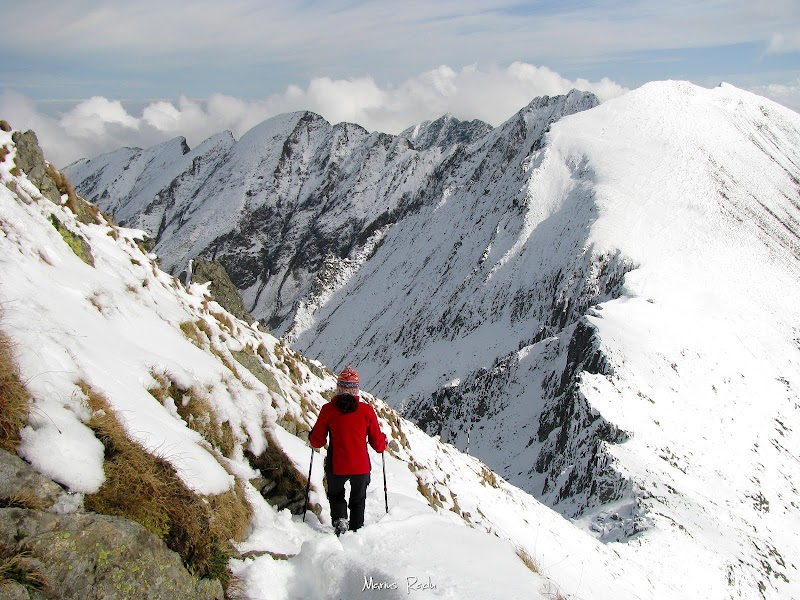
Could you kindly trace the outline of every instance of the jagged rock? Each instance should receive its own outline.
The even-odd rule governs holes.
[[[161,600],[166,598],[208,600],[224,598],[220,582],[200,582],[186,571],[178,554],[168,549],[156,536],[140,525],[122,518],[90,513],[76,513],[63,515],[27,509],[3,508],[0,512],[0,543],[7,548],[30,552],[32,564],[44,575],[54,598],[69,600],[77,598],[113,600],[132,599],[146,599]]]
[[[11,136],[17,148],[16,164],[28,177],[31,182],[38,188],[44,196],[57,204],[61,204],[61,193],[52,177],[48,174],[43,152],[39,145],[36,133],[30,130],[24,133],[16,132]]]
[[[237,361],[248,370],[254,376],[265,385],[270,391],[279,396],[284,395],[278,382],[273,374],[264,367],[258,357],[245,352],[233,351],[232,354]]]
[[[448,114],[433,121],[425,121],[398,134],[408,139],[418,151],[438,146],[445,147],[457,144],[468,144],[479,139],[491,131],[492,126],[480,120],[462,121]]]
[[[190,276],[190,282],[202,284],[210,281],[210,290],[214,300],[229,312],[238,318],[250,323],[256,320],[247,312],[237,289],[231,280],[225,268],[221,263],[197,258],[193,260]]]
[[[14,497],[23,498],[35,498],[48,507],[52,507],[64,492],[63,488],[51,480],[39,474],[26,462],[17,456],[4,450],[0,449],[0,499],[6,499]]]

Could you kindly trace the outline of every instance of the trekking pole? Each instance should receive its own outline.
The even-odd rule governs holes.
[[[314,453],[314,449],[312,446],[311,451],[311,457],[307,482],[307,485],[305,493],[305,500],[303,518],[304,523],[308,506],[310,489],[311,481],[311,477],[313,462]]]
[[[382,460],[383,472],[384,486],[384,490],[385,502],[386,512],[388,515],[388,495],[386,478],[385,459],[385,454],[381,452]]]

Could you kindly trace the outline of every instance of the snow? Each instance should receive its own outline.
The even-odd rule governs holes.
[[[312,455],[306,443],[277,424],[280,418],[291,416],[310,425],[324,400],[321,394],[335,385],[332,375],[314,375],[311,361],[295,360],[302,382],[293,381],[285,361],[290,349],[279,350],[277,339],[225,313],[208,295],[207,285],[185,288],[136,246],[142,231],[78,222],[68,209],[45,200],[25,177],[10,174],[14,148],[9,134],[1,134],[0,143],[12,149],[0,167],[0,297],[3,331],[12,338],[14,354],[34,401],[28,425],[23,430],[19,452],[33,467],[62,484],[68,492],[53,510],[68,512],[81,509],[81,496],[96,491],[103,481],[103,447],[86,424],[91,415],[83,388],[103,395],[131,439],[170,462],[184,482],[198,494],[215,494],[229,489],[236,475],[248,479],[256,474],[243,457],[244,450],[262,452],[267,430],[303,474]],[[618,572],[606,566],[612,555],[604,547],[519,490],[499,479],[487,484],[487,468],[477,461],[427,436],[366,392],[363,397],[377,408],[384,431],[402,431],[408,441],[399,454],[382,457],[372,452],[372,481],[368,491],[367,526],[356,534],[332,536],[322,478],[323,452],[315,454],[310,500],[322,506],[322,521],[309,511],[306,519],[272,508],[249,483],[244,488],[254,511],[250,532],[238,549],[249,557],[232,561],[231,567],[242,579],[246,598],[342,598],[369,592],[385,597],[496,598],[544,599],[574,574],[582,598],[653,597],[643,573],[635,571],[627,582],[615,582]],[[171,401],[161,404],[149,391],[164,376],[180,387],[202,395],[219,419],[228,421],[236,435],[238,447],[225,459],[212,452],[208,443],[186,425]],[[244,369],[239,369],[230,352],[260,348],[269,355],[263,364],[278,386],[271,390]],[[90,245],[95,264],[91,267],[76,256],[49,221],[52,215]],[[209,344],[199,348],[182,333],[181,324],[202,322]],[[530,571],[516,554],[519,547],[542,562],[542,575]],[[424,483],[440,507],[433,508],[419,490]],[[384,507],[384,459],[390,511]],[[572,560],[561,556],[565,547],[571,547]]]
[[[297,347],[334,364],[354,361],[394,407],[410,407],[414,417],[430,416],[414,405],[439,409],[443,438],[465,449],[467,429],[472,428],[471,452],[605,541],[625,539],[626,522],[647,528],[616,550],[628,562],[650,557],[648,568],[662,574],[684,572],[699,597],[772,594],[777,598],[796,594],[798,539],[798,492],[792,481],[800,449],[795,424],[800,416],[800,261],[798,185],[800,158],[800,116],[767,100],[726,85],[708,90],[683,82],[657,82],[553,123],[540,149],[507,162],[491,162],[494,146],[517,126],[515,119],[499,128],[467,160],[483,178],[472,189],[467,168],[444,183],[442,200],[395,225],[376,254],[315,314],[319,325],[297,339]],[[532,471],[542,447],[556,440],[536,441],[548,383],[560,379],[574,323],[543,331],[553,334],[531,344],[561,294],[571,305],[594,284],[600,288],[588,313],[612,374],[582,374],[579,390],[590,411],[629,436],[624,443],[599,442],[603,459],[628,487],[617,502],[598,505],[582,496],[561,496],[585,449],[565,458],[564,471],[548,474],[555,486],[543,491],[544,475]],[[604,256],[626,266],[617,298],[603,293],[600,278]],[[455,380],[462,382],[452,405],[427,400]],[[512,308],[527,295],[533,298],[516,317]]]
[[[332,537],[322,485],[322,453],[315,455],[311,499],[322,506],[322,522],[309,512],[306,522],[273,509],[248,487],[255,513],[251,534],[239,547],[253,556],[232,563],[252,598],[360,597],[371,576],[375,595],[468,598],[539,598],[559,592],[570,598],[798,598],[799,520],[796,480],[800,442],[796,426],[800,409],[800,248],[797,235],[800,116],[728,85],[708,90],[680,82],[660,82],[545,126],[533,105],[468,148],[464,162],[441,182],[442,194],[371,239],[375,247],[335,265],[339,276],[301,307],[296,342],[335,368],[351,361],[358,366],[366,390],[384,394],[394,407],[415,403],[443,387],[462,397],[442,423],[441,439],[428,437],[367,392],[387,433],[397,422],[409,445],[386,459],[390,512],[384,513],[382,459],[374,454],[366,527],[357,534]],[[287,413],[309,424],[334,382],[301,364],[301,385],[284,371],[274,338],[242,322],[230,331],[212,313],[222,313],[199,287],[187,290],[159,270],[134,245],[135,231],[119,229],[116,242],[105,225],[81,226],[65,210],[40,199],[27,180],[9,175],[10,154],[0,172],[21,191],[0,188],[0,297],[5,311],[0,325],[15,338],[18,358],[37,402],[20,451],[30,462],[76,492],[88,493],[102,482],[102,450],[84,424],[88,415],[75,382],[84,381],[107,395],[133,439],[166,456],[191,488],[209,494],[229,488],[233,473],[248,473],[246,461],[230,459],[224,469],[200,438],[147,392],[158,372],[204,392],[217,412],[258,452],[266,428],[303,474],[311,455],[306,443],[276,424]],[[609,372],[580,374],[574,403],[625,441],[589,437],[559,449],[554,473],[537,473],[534,467],[543,450],[556,446],[569,421],[539,438],[540,424],[566,365],[572,336],[583,321],[593,327]],[[426,154],[415,171],[410,153],[390,162],[387,148],[363,145],[370,160],[342,162],[351,197],[324,223],[337,226],[364,215],[388,176],[408,175],[408,189],[425,181],[440,156]],[[266,346],[280,393],[244,373],[235,378],[218,357],[186,341],[178,326],[203,319],[219,352]],[[246,147],[268,148],[304,117],[296,113],[262,125],[242,145],[238,162],[254,187],[261,162]],[[614,498],[601,503],[587,491],[560,495],[596,445],[604,483],[620,487]],[[76,259],[46,220],[51,213],[91,242],[96,268]],[[315,179],[313,151],[334,138],[316,120],[296,148],[308,178]],[[213,222],[223,194],[190,212],[199,224]],[[514,550],[521,547],[540,564],[540,576],[523,567]],[[469,430],[471,452],[508,478],[492,477],[481,462],[456,450],[465,447]],[[239,196],[225,199],[234,213],[251,200]],[[301,212],[295,224],[299,231],[319,216]],[[407,577],[432,584],[429,589],[407,590]],[[185,252],[209,242],[195,231]],[[305,184],[287,180],[284,201]],[[206,175],[219,163],[201,155]],[[557,312],[560,298],[577,313]],[[571,521],[540,503],[530,493],[551,504]],[[177,177],[190,163],[171,165]]]
[[[544,589],[542,579],[527,569],[506,542],[431,514],[413,502],[408,505],[393,507],[389,514],[355,534],[349,533],[337,539],[329,534],[304,542],[298,555],[288,561],[275,560],[268,556],[244,562],[237,572],[256,588],[256,598],[296,599],[315,598],[355,598],[366,592],[388,598],[426,597],[449,598],[463,598],[467,581],[471,598],[544,598],[531,590]],[[302,585],[287,589],[285,595],[275,594],[276,582],[285,582],[298,577],[298,571],[307,576]]]

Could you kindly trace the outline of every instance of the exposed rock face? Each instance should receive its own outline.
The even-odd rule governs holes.
[[[425,121],[414,127],[409,128],[400,133],[400,136],[409,139],[417,150],[422,150],[437,146],[444,147],[460,144],[467,145],[479,139],[490,132],[492,127],[488,124],[479,120],[461,121],[449,114],[432,121]]]
[[[91,513],[75,512],[64,514],[30,508],[0,508],[0,545],[9,553],[26,552],[29,564],[42,574],[49,588],[48,596],[31,591],[31,597],[71,600],[77,598],[114,600],[146,598],[156,600],[171,598],[178,599],[221,600],[224,595],[220,581],[198,580],[185,569],[178,554],[170,550],[152,533],[137,523],[123,518]],[[35,472],[26,462],[0,449],[0,499],[5,507],[12,498],[18,502],[35,497],[45,505],[53,506],[64,491],[61,487]],[[27,590],[18,584],[0,588],[4,598],[28,598]]]
[[[0,449],[0,498],[5,498],[26,496],[35,498],[47,507],[52,507],[64,492],[63,488],[51,480],[32,469],[30,465],[17,456],[4,450]]]
[[[202,284],[210,281],[210,290],[214,299],[229,312],[238,318],[250,323],[256,320],[246,311],[237,289],[230,279],[223,265],[218,262],[199,259],[192,260],[190,277],[190,282]]]
[[[17,147],[16,164],[28,177],[33,184],[40,190],[43,195],[55,203],[60,204],[61,195],[54,180],[47,172],[44,156],[35,133],[31,130],[24,133],[14,132],[12,138]]]
[[[176,598],[220,599],[224,596],[217,581],[216,590],[210,589],[206,582],[202,586],[186,571],[178,554],[170,550],[153,534],[137,523],[120,518],[91,513],[59,514],[19,508],[0,509],[0,535],[4,546],[28,551],[48,582],[55,598],[72,599],[76,598],[99,599],[147,598],[152,599]]]

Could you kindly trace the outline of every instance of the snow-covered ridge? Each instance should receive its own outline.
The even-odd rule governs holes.
[[[791,480],[800,450],[796,429],[800,392],[798,255],[800,124],[798,115],[767,100],[728,86],[708,90],[680,82],[659,82],[598,106],[579,94],[535,101],[506,123],[470,143],[437,150],[437,157],[374,134],[373,140],[425,165],[420,178],[410,181],[406,196],[375,222],[390,225],[367,260],[320,292],[323,302],[308,305],[294,346],[336,368],[354,362],[377,393],[450,443],[474,453],[510,481],[527,490],[606,541],[635,536],[613,550],[659,574],[681,573],[698,597],[783,597],[797,595],[797,526],[798,493]],[[324,180],[326,193],[305,195],[320,209],[287,229],[271,226],[298,265],[319,264],[331,253],[348,260],[363,241],[355,232],[365,216],[348,200],[328,204],[327,199],[375,191],[375,180],[408,182],[407,172],[388,161],[362,162],[361,178],[308,176],[325,170],[327,152],[314,169],[306,142],[317,130],[308,125],[292,131],[280,172],[270,170],[274,188],[314,190]],[[249,272],[260,273],[278,263],[251,240],[255,221],[236,240],[252,259]],[[314,268],[301,278],[281,267],[268,276],[297,298],[313,285]],[[288,195],[268,192],[262,213],[285,214]],[[339,252],[322,252],[324,239],[357,239]],[[351,139],[370,137],[354,127]]]
[[[207,286],[184,287],[177,279],[163,272],[138,243],[144,233],[111,225],[101,214],[82,221],[65,205],[48,200],[14,165],[16,150],[11,134],[0,133],[0,147],[5,148],[0,166],[0,294],[3,310],[0,326],[14,340],[14,352],[35,402],[18,451],[39,471],[60,482],[73,496],[71,507],[80,505],[80,495],[94,492],[103,481],[103,447],[85,423],[90,418],[81,385],[104,395],[132,439],[171,463],[182,480],[199,494],[215,494],[230,488],[235,476],[246,481],[257,475],[244,453],[259,454],[270,439],[279,445],[300,472],[305,472],[311,453],[303,438],[336,381],[322,365],[302,357],[270,335],[228,314],[208,295]],[[233,561],[231,568],[242,577],[247,598],[347,598],[362,592],[367,577],[397,586],[386,597],[424,597],[430,590],[410,588],[413,578],[459,598],[544,598],[558,590],[585,598],[653,598],[672,585],[669,580],[652,583],[638,567],[616,559],[614,553],[493,473],[476,459],[426,435],[371,394],[363,395],[378,411],[382,428],[402,445],[399,454],[385,457],[390,511],[384,514],[380,456],[373,455],[373,483],[369,490],[367,526],[357,535],[334,538],[326,527],[328,510],[322,483],[322,456],[313,462],[311,502],[322,504],[322,522],[310,512],[306,521],[269,505],[249,483],[244,485],[254,513],[251,531],[238,549],[249,558]],[[160,401],[150,390],[164,377],[187,393],[200,394],[218,422],[232,431],[233,446],[224,456],[184,420],[173,400]],[[549,580],[528,570],[517,554],[531,555]],[[83,260],[66,240],[82,240],[93,261]]]

